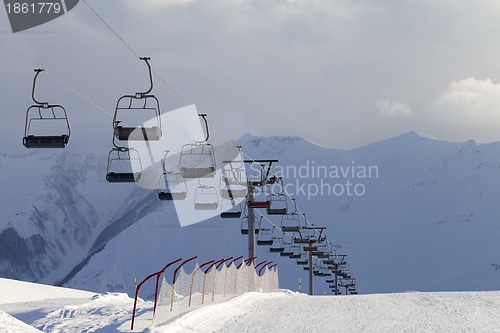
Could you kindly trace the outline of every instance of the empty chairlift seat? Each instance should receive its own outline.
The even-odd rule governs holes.
[[[221,218],[240,218],[242,214],[241,204],[239,203],[235,204],[233,200],[226,199],[222,199],[220,207],[221,209],[221,215],[220,213]]]
[[[23,145],[27,148],[65,148],[69,142],[71,130],[67,113],[63,106],[55,104],[50,104],[46,102],[39,102],[35,97],[35,90],[37,77],[44,69],[35,69],[36,74],[33,81],[32,94],[32,100],[36,103],[28,108],[26,112],[25,127],[25,131],[23,139]]]
[[[139,58],[144,61],[148,67],[150,82],[150,88],[146,91],[133,94],[125,95],[119,98],[117,102],[113,119],[114,139],[121,141],[159,141],[162,135],[161,126],[160,108],[158,99],[150,93],[153,87],[152,73],[148,58]]]
[[[247,174],[244,169],[233,169],[229,170],[223,170],[220,181],[220,193],[222,198],[227,199],[236,199],[245,198],[248,193],[248,183]]]
[[[285,194],[277,193],[279,194],[271,194],[268,196],[268,200],[270,204],[266,211],[268,215],[284,215],[288,213],[288,202],[287,198]]]
[[[160,177],[158,193],[158,199],[161,201],[184,200],[188,194],[188,190],[186,182],[180,173],[174,173],[164,172]]]
[[[293,233],[298,232],[302,229],[303,226],[301,221],[299,217],[296,213],[289,213],[291,214],[282,215],[281,220],[281,230],[284,232],[289,232]]]
[[[139,154],[134,148],[117,147],[111,150],[108,155],[108,163],[107,167],[106,180],[111,183],[128,183],[139,182],[141,178],[143,170]]]
[[[249,233],[249,225],[248,216],[245,216],[241,218],[240,226],[240,230],[241,234],[246,235]],[[260,223],[254,222],[254,227],[255,233],[257,236],[260,232]]]
[[[211,186],[206,186],[200,185],[196,190],[194,196],[194,206],[195,210],[217,210],[219,203],[217,192],[216,188]]]
[[[206,135],[205,140],[186,144],[182,147],[179,158],[179,169],[182,175],[185,179],[208,178],[212,178],[215,176],[216,168],[215,149],[208,141],[209,137],[209,130],[208,123],[206,119],[206,114],[198,114],[203,119],[206,130]]]
[[[270,246],[273,244],[272,233],[271,229],[267,228],[261,228],[257,238],[257,245],[262,246]],[[274,232],[274,228],[273,226],[273,230]]]
[[[179,165],[179,169],[182,175],[185,179],[208,178],[213,178],[215,175],[215,160],[214,147],[210,144],[202,142],[201,143],[187,144],[183,146],[180,154]]]

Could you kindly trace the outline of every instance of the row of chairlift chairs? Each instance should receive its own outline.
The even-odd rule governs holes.
[[[222,218],[240,218],[240,230],[242,235],[249,234],[248,208],[256,208],[265,209],[267,215],[281,216],[280,227],[264,228],[262,222],[264,214],[255,225],[256,242],[258,246],[268,246],[271,253],[276,253],[281,256],[296,260],[297,265],[303,266],[304,271],[309,269],[309,251],[315,259],[313,266],[313,275],[327,277],[326,283],[331,283],[327,278],[336,274],[342,279],[339,285],[348,287],[347,291],[353,294],[357,294],[355,281],[350,274],[348,265],[343,256],[337,256],[332,245],[322,233],[314,228],[307,228],[308,223],[305,214],[301,217],[298,213],[295,199],[291,199],[293,203],[293,211],[289,210],[288,198],[284,192],[282,180],[278,179],[281,184],[281,191],[268,194],[265,200],[246,201],[242,210],[242,204],[227,206],[232,209],[220,213]],[[223,175],[222,179],[228,186],[234,183],[236,178],[234,172]],[[240,193],[236,191],[232,194],[226,190],[225,198],[230,199],[246,197],[246,192]],[[332,289],[332,291],[338,292],[338,290]]]
[[[175,158],[173,152],[166,151],[163,161],[163,171],[158,184],[158,199],[162,201],[181,200],[186,199],[188,189],[186,180],[199,179],[199,184],[194,196],[196,210],[216,210],[219,206],[219,194],[222,199],[220,203],[221,218],[241,218],[241,204],[234,204],[246,198],[248,191],[248,181],[243,160],[229,163],[229,168],[223,169],[218,190],[212,186],[203,185],[200,180],[204,178],[214,178],[216,169],[214,147],[208,143],[209,131],[206,114],[199,114],[205,125],[206,137],[204,141],[185,144],[178,155],[178,170],[168,168],[168,158]],[[147,65],[150,84],[149,89],[144,92],[123,95],[118,99],[113,118],[113,146],[108,155],[106,179],[109,183],[135,183],[141,180],[143,169],[140,155],[137,149],[125,145],[125,142],[136,141],[159,141],[162,136],[160,102],[151,92],[153,88],[152,68],[149,62],[150,58],[139,58]],[[27,148],[65,148],[69,142],[71,129],[67,113],[63,106],[37,100],[35,96],[36,84],[39,74],[45,70],[40,68],[35,70],[32,88],[32,98],[35,104],[31,105],[26,112],[25,131],[22,144]],[[121,114],[132,114],[142,116],[142,120],[147,120],[146,114],[153,115],[154,123],[147,127],[143,126],[141,122],[131,123],[120,120]],[[268,214],[286,214],[288,208],[271,208],[269,203],[287,200],[279,194],[270,196],[266,204]],[[58,124],[62,126],[62,133],[48,135],[44,130],[52,131]],[[239,156],[243,157],[240,150]]]
[[[174,169],[167,168],[167,159],[173,156],[173,152],[166,152],[163,163],[163,171],[158,184],[158,200],[184,200],[187,196],[187,180],[198,179],[199,183],[194,196],[196,210],[215,210],[219,208],[219,195],[220,199],[221,218],[241,218],[241,204],[234,204],[246,198],[248,191],[248,179],[242,160],[231,163],[222,172],[219,189],[201,184],[201,178],[214,178],[216,169],[214,147],[208,142],[209,132],[206,114],[199,114],[205,125],[206,137],[204,141],[185,144],[178,155],[178,167]],[[117,101],[113,119],[113,146],[108,155],[106,179],[109,183],[135,183],[141,180],[143,169],[141,158],[137,149],[127,146],[124,142],[137,141],[159,141],[162,136],[160,102],[151,92],[153,88],[152,68],[149,62],[150,58],[139,58],[147,64],[150,85],[148,90],[121,96]],[[32,98],[35,104],[31,105],[26,112],[25,131],[22,144],[27,148],[64,148],[68,145],[71,134],[71,129],[67,113],[62,105],[38,101],[34,95],[39,74],[45,70],[40,68],[35,70],[32,88]],[[287,200],[282,194],[271,195],[264,205],[269,214],[286,214],[287,207],[279,208],[270,207],[271,202],[277,202]],[[146,115],[153,115],[153,123],[146,127],[141,122],[131,123],[120,120],[121,115],[133,114],[144,120],[150,119]],[[55,130],[63,131],[61,133],[49,133]]]
[[[202,185],[201,178],[214,178],[216,170],[214,148],[208,143],[209,129],[205,114],[199,114],[205,124],[206,137],[204,141],[185,144],[179,154],[178,170],[170,170],[167,162],[173,153],[166,152],[163,161],[163,172],[158,183],[158,199],[163,201],[182,200],[186,199],[188,190],[186,180],[198,179],[199,183],[194,196],[194,208],[198,210],[215,210],[219,208],[219,194],[222,199],[220,203],[221,218],[241,218],[241,234],[248,234],[248,214],[242,217],[241,201],[248,196],[248,179],[242,160],[235,164],[231,163],[222,172],[218,190],[212,186]],[[118,99],[113,119],[113,147],[108,155],[106,180],[111,183],[132,183],[141,181],[143,169],[139,153],[135,148],[127,147],[122,142],[137,141],[159,141],[162,135],[160,106],[157,98],[151,92],[153,88],[152,70],[149,62],[150,58],[140,58],[148,67],[150,86],[147,91],[124,95]],[[315,229],[305,229],[307,222],[304,215],[303,224],[297,213],[296,204],[294,199],[295,210],[289,213],[287,196],[282,192],[269,194],[266,200],[246,202],[245,208],[264,208],[268,215],[281,215],[281,228],[262,228],[262,217],[256,227],[257,246],[269,246],[270,252],[278,253],[282,256],[297,260],[297,265],[308,265],[307,253],[304,249],[314,250],[313,255],[318,259],[324,259],[314,270],[314,275],[327,276],[331,275],[325,267],[326,263],[335,263],[335,254],[331,246],[320,232],[319,238],[314,238]],[[68,145],[71,134],[71,129],[67,113],[63,106],[37,100],[35,94],[37,78],[44,69],[39,68],[35,70],[32,88],[32,98],[35,104],[27,108],[23,144],[26,148],[64,148]],[[123,113],[144,114],[149,113],[154,115],[156,122],[148,127],[142,126],[142,123],[132,124],[122,122],[118,117]],[[344,280],[341,285],[352,293],[356,293],[354,280],[348,273],[337,271]],[[125,165],[136,167],[125,171],[113,170],[116,164]],[[49,133],[58,126],[59,133]],[[315,249],[311,249],[312,244],[316,244]]]
[[[255,226],[256,242],[258,246],[268,246],[270,252],[278,254],[282,257],[286,257],[296,260],[296,264],[303,267],[304,270],[309,270],[309,257],[308,252],[311,251],[314,258],[313,269],[314,276],[330,277],[336,274],[341,278],[339,286],[347,287],[346,291],[352,294],[357,294],[355,281],[350,274],[348,265],[343,256],[337,256],[332,245],[322,233],[312,228],[307,228],[307,220],[304,214],[302,217],[298,214],[295,199],[293,199],[294,210],[290,212],[288,208],[287,197],[282,193],[270,194],[265,201],[256,201],[253,206],[255,208],[265,208],[268,215],[281,215],[281,221],[280,226],[272,226],[272,228],[265,228],[262,223],[263,215]],[[245,214],[241,219],[241,234],[245,235],[248,234],[248,215],[246,212],[248,207],[252,207],[252,203],[248,202],[245,208]],[[334,291],[335,286],[331,284],[333,280],[326,279],[326,283],[330,283],[329,287]]]
[[[248,192],[246,173],[242,161],[236,162],[237,166],[229,163],[230,167],[223,170],[219,188],[203,184],[202,179],[216,177],[216,164],[214,147],[208,142],[210,134],[206,114],[199,114],[205,126],[205,140],[185,144],[179,153],[166,151],[162,163],[163,170],[158,183],[158,199],[162,201],[185,200],[188,194],[187,181],[197,179],[198,185],[194,194],[194,210],[216,210],[220,208],[223,211],[230,209],[234,204],[235,199],[241,199],[246,197]],[[141,58],[146,64],[148,68],[150,81],[150,87],[147,91],[120,97],[117,103],[113,120],[113,147],[108,156],[108,164],[106,178],[109,183],[140,182],[143,169],[139,153],[136,149],[123,146],[122,141],[159,141],[162,134],[160,108],[158,99],[150,93],[153,87],[152,71],[149,62],[149,58]],[[154,114],[156,122],[149,127],[125,124],[119,119],[120,114],[133,111]],[[136,166],[134,171],[120,172],[113,169],[113,165],[124,162]],[[178,160],[177,165],[173,168],[169,160]],[[232,212],[228,212],[222,217],[229,217]],[[222,199],[219,206],[219,195]]]
[[[127,147],[122,143],[130,141],[158,141],[162,138],[161,115],[159,101],[151,92],[153,88],[152,70],[149,62],[150,58],[141,58],[147,65],[149,74],[150,86],[147,91],[124,95],[117,100],[113,121],[113,147],[109,153],[106,178],[109,183],[132,183],[141,181],[143,169],[139,153],[134,147]],[[163,172],[160,176],[158,184],[158,199],[162,201],[182,200],[186,199],[188,192],[187,180],[198,179],[200,182],[195,194],[195,210],[216,209],[217,201],[203,201],[203,197],[209,197],[212,192],[212,188],[201,184],[200,178],[214,178],[216,170],[214,148],[208,141],[209,137],[208,123],[206,119],[206,114],[199,114],[205,123],[206,136],[205,140],[193,143],[188,143],[184,145],[179,153],[166,151],[162,164]],[[125,116],[128,114],[146,114],[153,115],[154,121],[147,127],[139,123],[129,124],[120,120],[121,115]],[[175,159],[177,154],[178,164],[175,168],[170,168],[168,162],[170,158]],[[135,166],[131,169],[120,171],[117,165]]]

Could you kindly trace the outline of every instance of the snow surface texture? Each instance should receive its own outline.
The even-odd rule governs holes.
[[[282,290],[274,293],[248,293],[225,302],[204,307],[187,313],[162,326],[151,327],[152,303],[139,301],[139,312],[134,331],[147,333],[216,332],[264,332],[365,332],[476,332],[492,333],[500,332],[500,292],[472,292],[384,294],[345,296],[312,296]],[[24,283],[1,279],[0,288],[7,299],[18,299],[15,303],[0,304],[0,332],[30,333],[43,331],[51,333],[82,332],[130,332],[130,322],[133,300],[125,294],[95,294],[72,290]],[[36,302],[32,294],[49,296],[45,299],[36,296]]]
[[[352,150],[325,149],[296,137],[263,137],[244,136],[239,141],[245,153],[252,158],[276,158],[280,160],[274,170],[282,173],[289,190],[295,193],[299,206],[313,224],[327,226],[326,235],[336,246],[337,253],[346,254],[361,293],[419,291],[486,290],[500,289],[500,229],[497,218],[500,214],[500,143],[479,144],[471,140],[463,143],[445,142],[422,137],[415,133],[408,134]],[[0,179],[4,188],[1,195],[3,219],[0,223],[0,276],[52,284],[59,282],[71,287],[102,292],[125,292],[133,296],[135,277],[138,281],[173,260],[199,255],[199,262],[231,256],[247,255],[246,238],[239,233],[239,220],[222,220],[218,217],[180,229],[173,204],[157,201],[156,192],[125,184],[111,185],[105,181],[107,146],[92,146],[93,151],[87,154],[70,146],[64,151],[51,152],[22,150],[3,154],[0,163]],[[319,178],[311,174],[294,177],[292,170],[280,170],[278,166],[301,167],[313,164],[317,166],[337,167],[376,166],[378,173],[366,178],[347,176]],[[280,287],[296,290],[301,277],[303,289],[306,284],[306,273],[290,259],[273,255],[260,246],[257,253],[260,260],[273,260],[280,265]],[[321,185],[322,180],[329,184],[362,183],[367,192],[362,196],[303,193],[300,186]],[[316,279],[316,294],[329,290],[323,280]],[[272,222],[279,225],[279,219],[273,217]]]

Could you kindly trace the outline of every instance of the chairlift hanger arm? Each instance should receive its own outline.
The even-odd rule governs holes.
[[[39,74],[43,71],[46,71],[42,68],[41,68],[34,69],[34,73],[35,71],[36,73],[33,80],[32,93],[32,98],[35,103],[39,105],[44,105],[44,106],[48,104],[48,102],[42,102],[38,101],[35,97],[35,93],[36,81]]]
[[[209,129],[207,119],[206,121],[207,114],[199,114],[199,117],[202,117],[204,121],[205,125],[206,133],[206,137],[204,141],[207,142],[209,139],[210,134],[209,133]]]
[[[150,57],[141,57],[140,60],[144,61],[146,64],[148,68],[150,82],[150,86],[148,90],[144,92],[138,92],[137,95],[144,96],[148,94],[152,91],[153,87],[153,82],[152,71],[150,63],[149,64]]]

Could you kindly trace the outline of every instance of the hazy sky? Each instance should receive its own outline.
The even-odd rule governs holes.
[[[194,102],[200,112],[208,113],[213,136],[220,138],[234,139],[245,133],[260,135],[298,135],[328,147],[351,148],[414,130],[422,134],[445,140],[461,141],[474,138],[481,142],[500,141],[500,2],[495,0],[456,1],[446,0],[382,0],[376,1],[302,0],[87,0],[139,55],[150,56],[154,70],[183,97],[181,101],[157,79],[154,92],[160,99],[163,113]],[[116,100],[123,94],[143,90],[148,85],[146,68],[98,19],[81,0],[75,9],[54,21],[28,31],[11,34],[5,10],[0,10],[0,39],[19,50],[110,113],[114,111]],[[23,127],[24,111],[30,104],[32,66],[0,45],[2,87],[1,91],[4,119],[0,124],[4,131],[17,131]],[[112,139],[111,117],[47,76],[40,76],[40,95],[52,102],[64,103],[72,117],[73,132],[83,138],[87,135]]]

